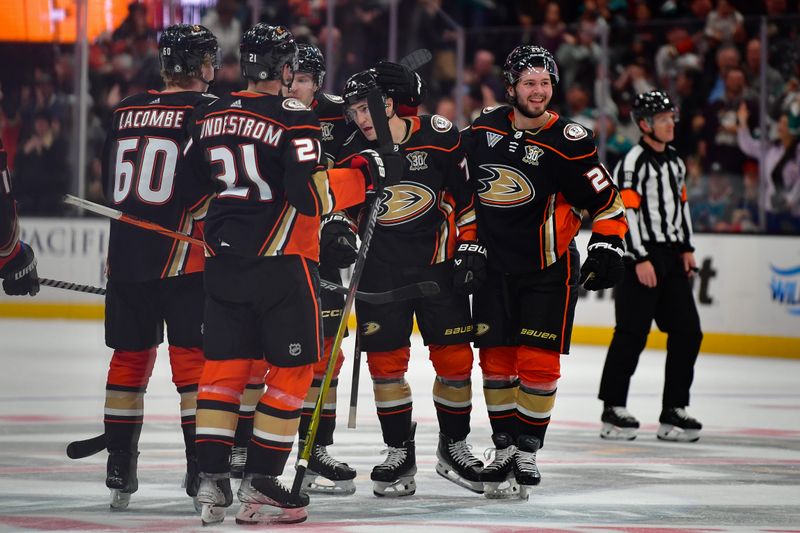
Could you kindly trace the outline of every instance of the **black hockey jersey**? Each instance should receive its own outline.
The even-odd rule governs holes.
[[[381,195],[378,219],[368,256],[389,263],[408,266],[432,265],[453,257],[457,240],[475,240],[475,223],[474,192],[468,181],[467,165],[458,130],[446,119],[438,115],[423,115],[403,118],[407,125],[407,134],[399,145],[404,161],[403,177],[400,183],[386,187]],[[356,131],[344,144],[337,165],[347,164],[348,160],[362,150],[375,147],[377,143],[367,141],[360,131]]]
[[[311,105],[320,120],[322,149],[328,165],[331,166],[335,162],[343,144],[356,128],[355,125],[347,123],[344,116],[344,102],[341,97],[320,92]]]
[[[11,181],[11,177],[8,170],[7,161],[7,154],[0,138],[0,269],[8,263],[19,251],[19,228],[16,207],[16,203],[12,194]]]
[[[215,100],[215,96],[192,91],[174,92],[149,91],[126,98],[115,109],[105,145],[102,162],[106,200],[113,207],[127,214],[157,223],[165,227],[203,238],[198,223],[204,216],[211,190],[179,175],[183,147],[188,137],[192,114],[195,109]],[[203,270],[203,248],[124,223],[111,221],[108,256],[108,277],[116,281],[135,282],[162,278]]]
[[[547,268],[565,253],[578,231],[581,219],[580,209],[586,209],[592,218],[592,232],[623,237],[627,227],[624,216],[624,206],[608,172],[599,161],[592,133],[581,125],[563,119],[553,112],[551,120],[538,130],[517,130],[514,125],[514,111],[509,105],[485,108],[473,125],[462,132],[468,157],[471,180],[477,191],[478,233],[479,240],[487,246],[488,260],[491,267],[502,272],[523,273]]]
[[[319,217],[323,214],[363,202],[364,195],[364,176],[359,170],[349,169],[329,173],[324,170],[320,139],[320,126],[316,114],[296,99],[248,91],[233,92],[204,109],[193,124],[191,144],[187,149],[187,172],[206,182],[213,182],[218,192],[209,209],[205,225],[205,239],[211,254],[228,253],[248,257],[296,254],[318,262],[319,253]]]

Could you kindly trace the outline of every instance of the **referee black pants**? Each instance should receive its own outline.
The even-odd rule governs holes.
[[[699,319],[689,280],[684,272],[680,251],[676,248],[664,246],[647,246],[648,254],[656,270],[657,284],[656,288],[648,288],[638,282],[634,264],[627,265],[625,279],[616,287],[615,304],[616,327],[606,358],[600,386],[599,398],[607,405],[626,406],[630,382],[638,363],[639,357],[645,346],[653,318],[661,331],[668,335],[662,407],[686,407],[689,403],[689,393],[694,375],[694,365],[699,352],[702,336]]]

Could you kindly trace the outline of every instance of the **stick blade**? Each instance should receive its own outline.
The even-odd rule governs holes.
[[[105,432],[95,437],[88,439],[70,442],[66,449],[67,456],[71,459],[78,459],[88,457],[97,453],[106,448],[106,441]]]
[[[415,71],[432,60],[432,54],[427,48],[421,48],[412,52],[405,56],[400,60],[400,64],[412,71]]]
[[[422,297],[426,297],[433,296],[439,294],[441,289],[437,282],[433,281],[425,281],[418,284],[420,292]]]

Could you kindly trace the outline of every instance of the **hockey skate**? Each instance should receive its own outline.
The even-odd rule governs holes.
[[[326,446],[314,445],[312,449],[307,468],[302,483],[302,491],[311,494],[350,495],[355,493],[356,488],[353,480],[357,475],[356,471],[347,464],[339,461],[329,455]],[[301,440],[298,445],[301,452],[306,444]]]
[[[275,477],[256,474],[245,474],[237,494],[241,504],[236,516],[236,523],[252,525],[257,524],[290,524],[304,522],[307,518],[307,512],[305,508],[309,502],[309,497],[302,493],[296,496]]]
[[[437,451],[438,462],[436,466],[436,472],[443,477],[460,486],[479,494],[484,492],[483,483],[480,477],[483,466],[482,462],[471,453],[471,445],[467,444],[466,440],[455,441],[440,433]]]
[[[247,457],[247,446],[233,446],[231,450],[230,461],[230,466],[231,478],[240,479],[242,478]]]
[[[519,487],[519,497],[523,500],[528,500],[532,487],[538,485],[542,479],[536,464],[536,453],[541,446],[539,439],[529,435],[523,435],[519,437],[517,451],[514,457],[514,467],[513,465],[514,476]]]
[[[613,440],[634,440],[637,435],[637,431],[640,426],[639,421],[623,406],[610,406],[604,408],[601,416],[602,426],[600,437],[604,439]]]
[[[699,440],[702,424],[697,420],[689,416],[684,408],[680,407],[663,409],[659,418],[660,426],[657,432],[658,439],[662,440],[680,442],[695,442]]]
[[[111,496],[110,509],[113,511],[125,510],[129,505],[131,494],[138,491],[137,466],[139,452],[111,451],[107,461],[107,470],[106,485],[111,491]]]
[[[196,501],[200,503],[202,507],[201,512],[201,521],[204,526],[223,522],[225,515],[225,508],[229,507],[233,502],[233,498],[230,483],[230,477],[228,473],[216,474],[199,473],[200,482],[196,497]]]
[[[417,471],[415,457],[415,446],[414,437],[417,423],[412,421],[408,439],[399,447],[389,446],[386,451],[387,457],[383,463],[374,467],[370,476],[373,483],[373,491],[376,496],[383,497],[398,497],[414,495],[416,488],[414,477]]]
[[[505,433],[496,433],[491,436],[495,447],[485,451],[484,456],[492,461],[480,472],[480,479],[483,483],[484,489],[484,496],[489,499],[504,499],[516,496],[519,492],[519,487],[514,476],[513,465],[517,449],[509,435]]]

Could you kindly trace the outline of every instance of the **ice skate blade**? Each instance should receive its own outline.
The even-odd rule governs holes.
[[[392,498],[410,496],[416,493],[416,485],[413,475],[403,476],[392,482],[373,481],[373,492],[375,496]]]
[[[128,508],[131,496],[131,493],[124,493],[117,489],[111,489],[111,494],[110,511],[122,511]]]
[[[700,436],[700,430],[693,429],[685,430],[669,424],[661,424],[657,432],[657,438],[660,440],[675,442],[695,442],[699,440]]]
[[[519,498],[524,501],[528,501],[531,493],[533,492],[534,485],[519,485]]]
[[[201,503],[201,521],[203,526],[207,526],[223,522],[225,515],[225,507],[217,506],[211,504]]]
[[[630,441],[636,439],[637,435],[637,428],[625,428],[614,426],[613,424],[603,423],[603,426],[601,430],[600,437],[607,440],[623,440]]]
[[[498,482],[484,482],[484,496],[488,499],[508,499],[517,497],[520,491],[520,487],[513,478]]]
[[[441,461],[439,461],[436,466],[436,472],[441,476],[455,484],[480,495],[484,493],[484,484],[480,481],[472,481],[462,477],[453,469]]]
[[[332,495],[339,496],[346,496],[354,494],[357,490],[352,479],[348,480],[340,480],[334,481],[324,477],[316,473],[307,471],[304,477],[301,491],[307,494]],[[320,479],[321,482],[316,481]]]
[[[242,525],[273,524],[292,524],[304,522],[308,516],[305,507],[293,508],[285,508],[273,506],[268,504],[254,503],[242,503],[239,510],[236,515],[236,523]],[[273,513],[263,513],[262,510],[265,507]]]

